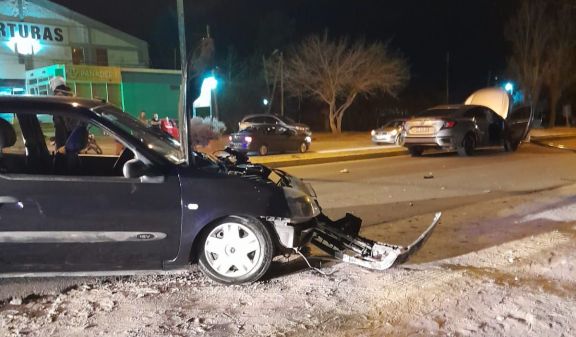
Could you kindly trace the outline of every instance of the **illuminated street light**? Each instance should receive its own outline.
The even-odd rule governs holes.
[[[31,38],[23,38],[19,36],[16,36],[11,38],[8,42],[6,42],[7,46],[14,52],[23,55],[31,55],[36,54],[40,51],[42,47],[39,41]]]
[[[266,98],[265,97],[262,101],[263,105],[268,106],[269,102],[270,101]]]
[[[506,82],[508,83],[505,83],[504,88],[506,91],[512,93],[513,89],[514,89],[514,85],[510,82]]]

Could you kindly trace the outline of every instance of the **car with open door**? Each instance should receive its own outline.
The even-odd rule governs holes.
[[[498,146],[509,152],[516,151],[519,145],[527,136],[530,129],[532,117],[531,107],[523,106],[512,107],[511,99],[507,92],[498,88],[488,88],[477,91],[468,98],[464,104],[439,106],[420,112],[405,122],[403,134],[404,145],[412,156],[420,156],[424,150],[433,148],[449,150],[456,150],[460,156],[471,156],[477,148]]]

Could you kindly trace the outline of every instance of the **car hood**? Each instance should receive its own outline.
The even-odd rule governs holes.
[[[465,105],[479,105],[487,107],[493,110],[493,111],[504,119],[508,117],[509,110],[511,105],[511,101],[510,97],[507,92],[503,89],[499,88],[486,88],[477,91],[470,95],[465,102]]]

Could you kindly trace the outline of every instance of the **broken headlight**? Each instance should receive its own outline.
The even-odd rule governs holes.
[[[296,189],[288,187],[284,187],[283,189],[287,202],[289,208],[291,213],[291,221],[295,223],[305,222],[319,215],[321,212],[319,207],[315,200],[310,196]]]

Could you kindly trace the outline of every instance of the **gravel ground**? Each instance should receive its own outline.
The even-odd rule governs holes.
[[[573,319],[573,311],[576,306],[576,211],[575,186],[570,187],[479,203],[451,210],[445,214],[441,225],[451,229],[458,224],[475,221],[492,229],[490,233],[475,232],[481,242],[484,235],[506,235],[515,228],[513,238],[445,258],[429,258],[444,248],[432,239],[411,263],[383,272],[373,272],[357,267],[316,258],[312,260],[326,275],[307,268],[300,258],[283,258],[276,261],[269,279],[254,284],[241,286],[222,286],[210,282],[194,266],[184,274],[90,279],[2,280],[2,289],[18,288],[20,293],[7,298],[0,305],[0,336],[434,336],[576,336],[576,323]],[[371,225],[365,231],[365,235],[378,232],[378,225]],[[380,226],[394,226],[415,219],[405,219]],[[434,235],[451,235],[441,230]]]

